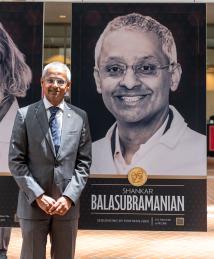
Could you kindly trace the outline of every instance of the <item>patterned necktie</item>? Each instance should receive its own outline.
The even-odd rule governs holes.
[[[58,113],[59,107],[55,107],[53,106],[49,108],[51,115],[49,120],[49,124],[52,136],[52,138],[54,145],[56,153],[57,154],[60,144],[60,128],[57,121],[56,116],[57,111]]]

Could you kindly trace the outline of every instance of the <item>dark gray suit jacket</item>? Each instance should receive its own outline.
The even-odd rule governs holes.
[[[39,208],[35,200],[39,196],[44,193],[49,196],[56,198],[64,195],[70,198],[74,204],[65,216],[53,216],[62,219],[76,219],[79,215],[79,198],[88,178],[91,161],[91,140],[87,116],[85,112],[78,108],[66,103],[63,115],[63,122],[61,139],[61,143],[57,156],[52,142],[46,111],[42,100],[38,102],[18,110],[14,124],[11,139],[9,154],[9,168],[20,189],[19,193],[17,213],[19,218],[30,219],[43,219],[51,217]]]

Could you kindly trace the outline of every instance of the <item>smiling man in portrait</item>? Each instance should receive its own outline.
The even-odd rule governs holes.
[[[94,76],[98,93],[102,95],[103,102],[111,114],[115,117],[116,121],[108,131],[105,137],[93,143],[92,150],[93,154],[91,172],[93,174],[119,174],[126,175],[133,167],[141,167],[150,175],[206,175],[206,139],[204,135],[190,129],[182,116],[175,107],[169,104],[169,92],[174,92],[178,89],[182,71],[181,65],[177,62],[177,53],[175,41],[170,30],[151,17],[135,13],[127,15],[116,17],[106,27],[96,43]]]

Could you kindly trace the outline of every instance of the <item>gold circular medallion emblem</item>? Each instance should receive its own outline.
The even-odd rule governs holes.
[[[139,167],[136,167],[132,169],[128,172],[128,179],[130,184],[137,187],[141,186],[145,184],[148,178],[148,176],[146,172],[143,168]]]

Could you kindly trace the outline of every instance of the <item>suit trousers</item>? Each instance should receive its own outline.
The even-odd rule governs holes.
[[[78,219],[74,220],[60,220],[55,217],[51,217],[50,219],[40,220],[23,219],[19,219],[21,228],[23,241],[22,246],[20,259],[46,259],[46,250],[47,238],[48,234],[50,235],[51,251],[51,259],[74,259],[76,238],[77,234],[78,224]]]

